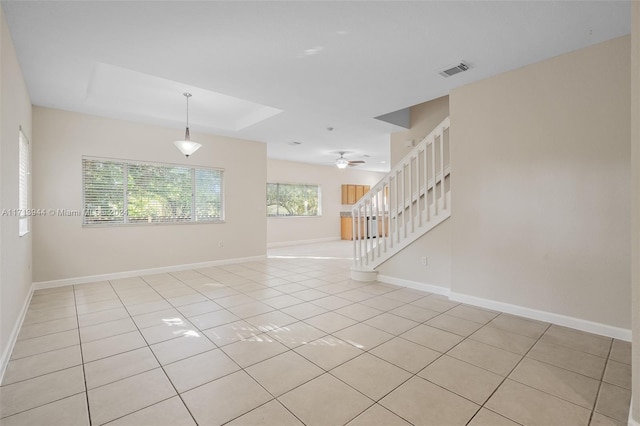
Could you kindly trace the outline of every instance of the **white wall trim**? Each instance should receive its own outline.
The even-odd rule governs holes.
[[[7,345],[0,358],[0,383],[2,383],[3,378],[18,336],[19,332],[21,328],[27,312],[33,293],[33,285],[32,285],[26,298],[16,322],[15,323],[10,336],[8,340]]]
[[[297,245],[301,245],[318,243],[334,241],[340,240],[340,237],[325,237],[321,238],[304,240],[291,241],[277,242],[267,243],[267,248],[273,248],[290,246]]]
[[[154,274],[180,271],[184,270],[204,268],[232,264],[256,261],[261,261],[267,259],[266,255],[221,260],[179,265],[138,270],[112,273],[47,281],[34,282],[32,286],[34,290],[82,284],[108,280]]]
[[[454,292],[451,292],[449,296],[451,300],[502,312],[568,327],[579,330],[614,338],[630,342],[631,340],[631,330],[599,323],[555,313],[537,310],[517,305],[477,297]]]
[[[633,408],[633,393],[631,396],[631,400],[628,418],[628,426],[640,426],[640,423],[634,420],[633,415],[632,406]]]
[[[385,283],[390,284],[406,287],[414,289],[442,295],[449,296],[450,290],[447,286],[441,285],[428,284],[409,280],[402,279],[394,277],[382,275],[378,275],[377,281]]]

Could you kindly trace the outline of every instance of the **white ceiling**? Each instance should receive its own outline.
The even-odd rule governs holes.
[[[349,160],[369,155],[364,170],[388,170],[390,132],[403,129],[372,118],[447,94],[454,87],[629,33],[630,29],[630,2],[543,1],[391,1],[385,2],[351,1],[224,2],[212,1],[1,1],[33,103],[42,106],[183,128],[185,116],[183,91],[194,93],[190,101],[191,131],[218,134],[267,142],[268,157],[331,165],[339,151],[348,151]],[[462,60],[472,65],[472,70],[446,79],[437,72]],[[221,97],[235,97],[222,109],[213,102]]]

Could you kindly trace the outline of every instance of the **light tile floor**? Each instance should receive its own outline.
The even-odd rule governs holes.
[[[37,291],[34,295],[0,389],[0,412],[2,425],[286,425],[626,425],[630,396],[630,343],[452,302],[441,296],[379,283],[351,282],[348,259],[293,258],[281,249],[282,257],[255,262],[131,278]]]

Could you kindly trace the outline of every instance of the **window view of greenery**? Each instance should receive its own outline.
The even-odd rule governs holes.
[[[120,224],[196,222],[219,221],[223,219],[223,171],[215,169],[145,163],[116,161],[84,158],[83,164],[84,224]]]
[[[320,187],[315,185],[267,183],[267,216],[318,216],[321,214],[320,207]]]

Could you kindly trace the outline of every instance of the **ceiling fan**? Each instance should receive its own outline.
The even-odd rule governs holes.
[[[340,157],[336,159],[335,163],[338,168],[343,169],[347,167],[348,166],[356,166],[360,164],[365,164],[365,160],[349,160],[343,157],[346,152],[343,151],[339,152],[340,156]]]

